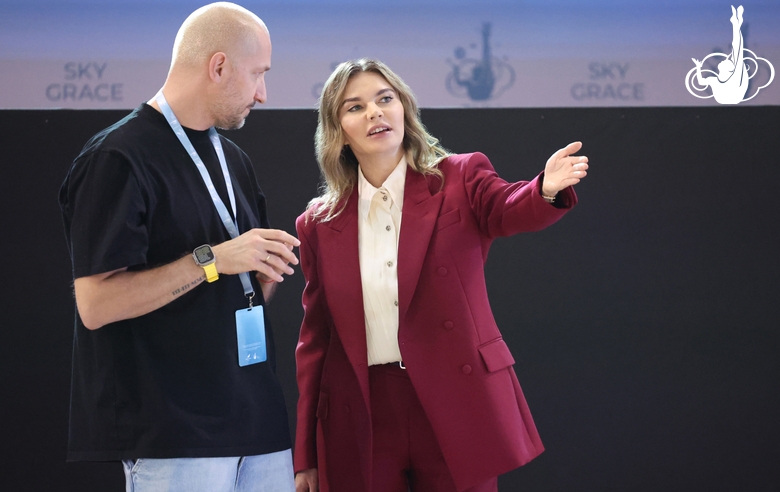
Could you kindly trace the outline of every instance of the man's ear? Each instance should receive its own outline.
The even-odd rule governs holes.
[[[221,82],[227,62],[227,55],[223,52],[217,52],[210,58],[208,68],[209,73],[209,77],[212,81],[217,82]]]

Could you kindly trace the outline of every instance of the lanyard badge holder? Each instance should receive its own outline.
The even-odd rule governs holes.
[[[263,306],[253,307],[254,292],[247,271],[239,274],[245,295],[248,299],[249,305],[247,309],[238,310],[235,314],[238,348],[238,363],[241,367],[266,361],[267,357]],[[235,238],[239,236],[238,228],[215,188],[212,180],[202,160],[194,148],[160,89],[155,99],[171,128],[195,164],[207,188],[213,203],[223,223],[231,238]],[[215,129],[212,126],[209,130],[209,137],[215,149],[225,181],[233,213],[233,217],[237,217],[235,196],[224,153],[219,137]]]

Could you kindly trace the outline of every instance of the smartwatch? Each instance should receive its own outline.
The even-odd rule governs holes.
[[[192,254],[196,264],[204,269],[208,283],[216,281],[219,277],[215,263],[215,256],[210,245],[205,244],[194,249],[193,254]]]

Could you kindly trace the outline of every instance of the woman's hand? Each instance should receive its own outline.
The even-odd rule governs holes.
[[[318,484],[318,479],[317,468],[312,468],[300,472],[295,475],[295,492],[318,492],[319,489]]]
[[[588,163],[588,158],[584,156],[571,156],[582,148],[582,142],[573,142],[553,154],[548,160],[545,167],[544,177],[542,189],[542,193],[547,196],[554,196],[560,191],[568,187],[576,184],[587,175]]]

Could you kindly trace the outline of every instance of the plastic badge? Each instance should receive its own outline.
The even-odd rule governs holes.
[[[266,361],[267,357],[263,305],[236,311],[235,315],[236,319],[236,323],[238,347],[238,362],[241,367]]]

